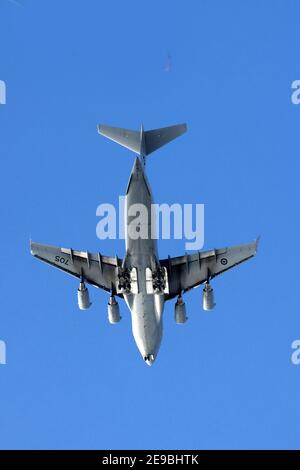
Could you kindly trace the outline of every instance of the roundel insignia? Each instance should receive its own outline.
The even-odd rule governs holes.
[[[228,261],[226,258],[222,258],[220,261],[222,265],[227,265]]]

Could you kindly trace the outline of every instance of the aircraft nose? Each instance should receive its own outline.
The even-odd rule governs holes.
[[[145,361],[147,365],[151,366],[154,363],[155,359],[154,355],[153,354],[149,354],[145,356],[144,357],[144,361]]]

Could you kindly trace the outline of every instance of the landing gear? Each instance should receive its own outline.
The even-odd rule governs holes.
[[[130,293],[131,289],[131,280],[130,273],[128,269],[121,268],[119,269],[118,278],[118,290],[121,291],[126,294],[126,293]]]
[[[163,268],[159,267],[157,267],[157,269],[152,273],[153,285],[153,289],[154,293],[159,294],[163,294],[166,286],[165,271]]]

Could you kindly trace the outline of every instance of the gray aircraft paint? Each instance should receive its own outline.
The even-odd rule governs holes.
[[[186,124],[179,125],[146,131],[141,127],[141,131],[135,131],[107,126],[98,126],[99,133],[127,148],[137,154],[130,176],[125,199],[125,237],[126,251],[123,261],[117,257],[107,256],[100,253],[93,253],[31,242],[30,246],[31,254],[38,259],[80,279],[80,283],[77,295],[79,308],[87,309],[91,304],[85,282],[111,293],[108,310],[111,323],[118,323],[120,316],[115,296],[123,298],[131,311],[133,337],[146,364],[152,365],[157,356],[162,339],[164,302],[178,296],[175,306],[175,320],[179,325],[186,322],[186,308],[181,295],[204,283],[203,296],[203,310],[211,310],[215,305],[213,290],[210,284],[210,280],[256,255],[258,240],[250,243],[163,259],[159,259],[157,249],[156,238],[152,236],[155,231],[153,226],[155,219],[151,214],[152,195],[145,171],[146,156],[185,132]],[[132,237],[131,228],[136,230],[139,220],[132,209],[137,204],[147,208],[147,217],[140,230],[146,237]],[[130,276],[130,288],[122,288],[120,278],[125,274]],[[156,282],[163,272],[163,285]]]
[[[150,187],[144,170],[143,163],[136,157],[129,180],[125,203],[125,225],[126,255],[124,261],[124,267],[129,269],[136,268],[138,276],[138,284],[139,292],[135,294],[124,295],[124,298],[131,312],[132,318],[132,330],[137,346],[146,362],[151,364],[157,356],[162,336],[162,318],[164,303],[164,296],[160,294],[148,294],[146,290],[146,267],[153,269],[159,264],[156,240],[151,237],[152,230],[151,223],[151,206],[153,202]],[[128,233],[128,226],[133,224],[133,217],[128,215],[128,209],[135,204],[142,204],[147,210],[147,238],[132,239]]]
[[[142,125],[140,132],[105,126],[98,126],[99,133],[135,152],[139,155],[135,160],[130,176],[127,189],[125,203],[125,229],[126,251],[123,267],[128,269],[137,268],[138,284],[139,293],[126,295],[123,296],[131,312],[132,320],[132,332],[138,348],[147,364],[152,365],[158,353],[162,338],[163,320],[164,294],[148,294],[146,288],[146,268],[155,269],[159,264],[156,239],[152,237],[154,230],[154,217],[151,222],[152,206],[153,202],[151,190],[145,171],[145,157],[160,147],[186,132],[186,123],[166,128],[145,132]],[[141,205],[147,209],[147,237],[143,238],[131,239],[128,228],[133,222],[133,217],[128,214],[129,208],[136,204]]]

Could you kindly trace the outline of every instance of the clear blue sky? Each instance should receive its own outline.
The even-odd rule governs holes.
[[[299,243],[299,134],[300,107],[291,104],[291,82],[300,78],[300,6],[298,0],[231,1],[141,1],[19,0],[23,7],[13,1],[0,0],[0,79],[7,83],[7,104],[0,107],[1,186],[0,338],[7,342],[7,366],[0,366],[0,448],[122,448],[204,449],[261,448],[299,448],[299,403],[300,369],[290,363],[292,340],[300,338],[298,249]],[[122,323],[112,328],[107,321],[107,294],[91,288],[93,307],[82,313],[76,307],[77,281],[33,259],[29,253],[29,240],[123,256],[123,241],[99,241],[96,237],[96,206],[102,202],[116,203],[119,194],[124,194],[134,155],[98,137],[95,126],[100,122],[137,129],[142,121],[146,129],[187,121],[189,133],[149,158],[148,173],[156,202],[205,203],[205,249],[252,241],[260,233],[262,240],[257,258],[214,280],[217,308],[210,315],[201,310],[201,289],[185,296],[190,321],[182,328],[173,321],[174,301],[167,304],[165,312],[165,335],[158,360],[151,369],[144,364],[132,338],[129,312],[122,303]],[[183,254],[184,241],[160,242],[160,257]],[[170,73],[163,70],[168,51],[173,59]]]

